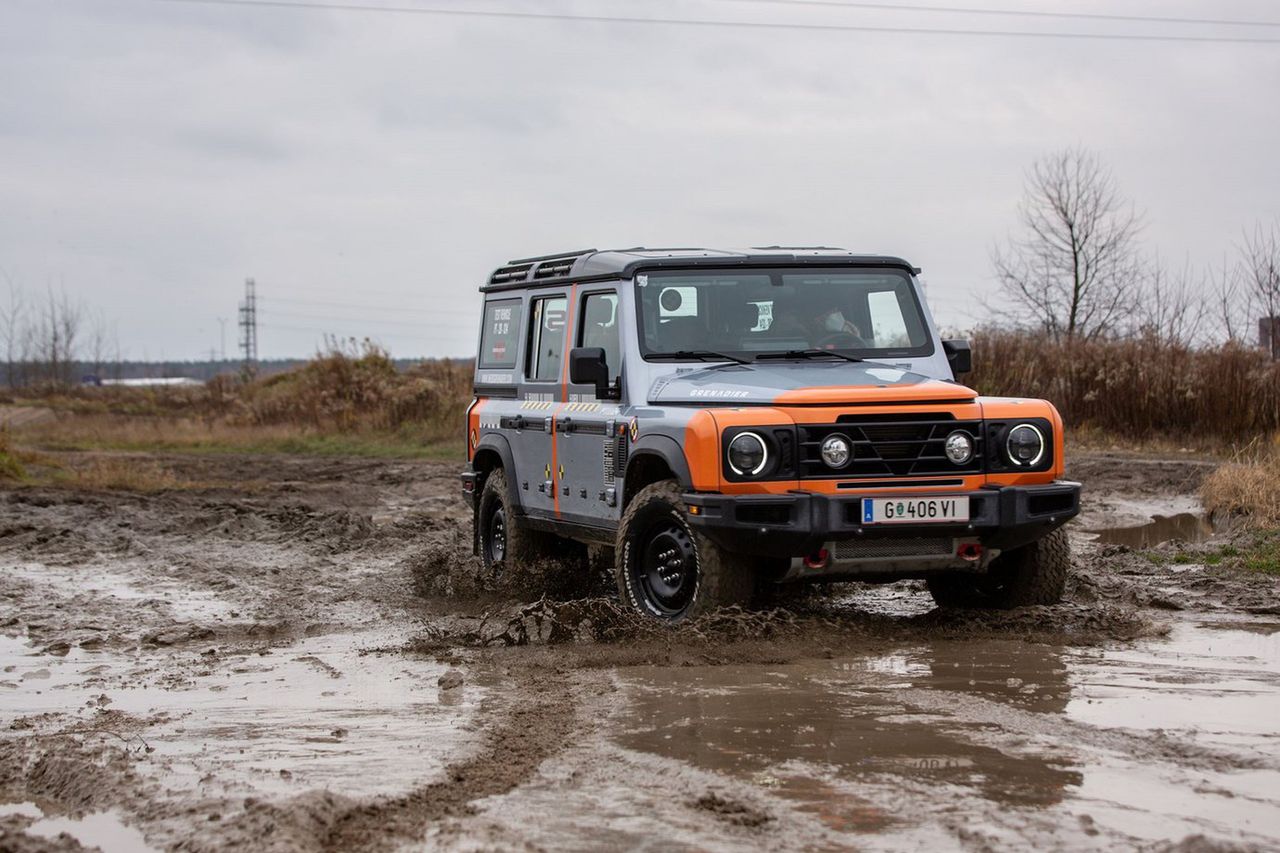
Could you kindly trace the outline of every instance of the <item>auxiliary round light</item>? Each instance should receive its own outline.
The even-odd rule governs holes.
[[[1006,443],[1006,452],[1011,463],[1019,467],[1032,467],[1041,461],[1045,451],[1044,437],[1039,428],[1031,424],[1024,423],[1016,426],[1010,430]]]
[[[729,443],[727,450],[728,463],[734,474],[741,476],[756,476],[764,470],[768,460],[768,451],[766,443],[759,435],[753,432],[743,432],[735,436]]]
[[[970,435],[963,431],[958,430],[949,434],[945,441],[945,454],[950,461],[957,465],[963,465],[972,460],[974,453],[974,444]]]
[[[850,441],[844,434],[831,434],[822,442],[820,450],[822,459],[827,466],[834,469],[845,468],[852,458],[852,446]]]

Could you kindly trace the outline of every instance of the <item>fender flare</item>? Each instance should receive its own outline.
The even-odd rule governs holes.
[[[641,437],[631,448],[628,455],[627,467],[624,479],[630,474],[636,459],[643,457],[656,457],[661,459],[674,474],[682,488],[690,491],[693,487],[691,473],[682,447],[675,439],[665,435],[649,434]]]
[[[492,451],[498,455],[507,477],[508,491],[513,506],[522,507],[514,464],[514,458],[508,441],[506,437],[496,433],[488,433],[483,435],[474,450],[473,457],[483,451]]]

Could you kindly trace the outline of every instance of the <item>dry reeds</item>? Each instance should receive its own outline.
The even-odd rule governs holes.
[[[983,394],[1047,398],[1058,407],[1069,427],[1096,429],[1124,439],[1142,440],[1165,438],[1192,443],[1244,444],[1280,430],[1280,363],[1271,361],[1264,352],[1235,345],[1198,349],[1151,339],[1056,342],[1025,333],[984,329],[973,337],[975,373],[965,379]]]
[[[1207,477],[1201,488],[1202,503],[1209,512],[1217,516],[1239,518],[1249,527],[1280,527],[1280,445],[1261,450],[1252,449],[1249,455],[1242,454],[1233,462],[1220,466]]]
[[[0,429],[0,481],[21,481],[26,477],[25,470],[11,441],[7,430]]]

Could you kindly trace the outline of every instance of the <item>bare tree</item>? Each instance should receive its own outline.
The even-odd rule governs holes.
[[[1194,345],[1201,336],[1207,311],[1204,283],[1196,280],[1189,261],[1175,274],[1164,268],[1158,257],[1150,262],[1143,286],[1133,314],[1134,330],[1141,336],[1167,344]]]
[[[1243,284],[1238,264],[1231,264],[1225,256],[1220,267],[1207,269],[1205,275],[1206,309],[1212,311],[1219,338],[1231,344],[1241,344],[1247,335],[1250,310],[1249,294]]]
[[[72,301],[64,291],[56,293],[51,287],[35,312],[33,321],[28,327],[26,337],[35,378],[48,384],[61,385],[71,384],[82,331],[84,312],[80,304]]]
[[[1112,174],[1091,151],[1073,147],[1036,161],[1027,176],[1024,198],[1018,210],[1023,232],[992,253],[1002,301],[996,312],[1021,324],[1036,323],[1055,339],[1092,338],[1108,334],[1127,319],[1143,280],[1143,267],[1137,245],[1141,219],[1122,195]]]
[[[1241,256],[1244,280],[1252,302],[1270,325],[1270,351],[1272,360],[1280,360],[1280,283],[1280,222],[1276,222],[1268,230],[1260,222],[1256,225],[1252,234],[1246,232],[1241,250]]]
[[[26,309],[24,294],[6,273],[0,271],[5,279],[7,287],[7,303],[0,306],[0,343],[3,347],[5,362],[5,382],[8,387],[16,387],[20,381],[20,368],[26,359],[25,346],[27,339],[25,323]]]

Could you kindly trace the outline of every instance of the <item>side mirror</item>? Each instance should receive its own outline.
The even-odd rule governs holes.
[[[970,342],[963,340],[945,340],[943,344],[943,348],[954,375],[958,376],[972,371],[972,356]]]
[[[579,347],[571,350],[569,356],[569,377],[572,384],[593,385],[597,399],[613,398],[614,394],[609,382],[609,370],[604,349],[597,347]]]

